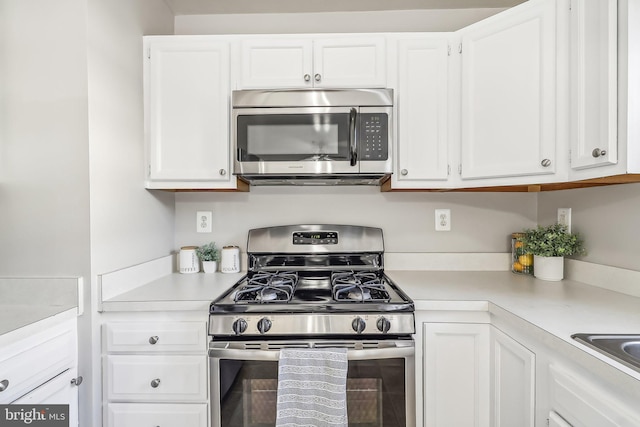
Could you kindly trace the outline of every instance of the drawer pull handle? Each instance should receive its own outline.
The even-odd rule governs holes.
[[[9,381],[7,379],[3,379],[5,380],[0,381],[0,392],[1,392],[5,391],[8,387],[9,385]]]
[[[74,378],[71,380],[71,384],[74,385],[79,386],[83,381],[83,377],[81,376],[76,377],[78,378]]]
[[[159,380],[161,379],[153,379],[150,384],[152,388],[156,388],[159,387],[161,381]]]
[[[151,336],[149,339],[149,343],[152,345],[154,345],[158,342],[159,338],[158,336]]]

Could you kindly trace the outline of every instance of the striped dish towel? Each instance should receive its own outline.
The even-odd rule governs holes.
[[[321,349],[282,349],[280,353],[278,379],[276,427],[347,427],[346,388],[346,378],[348,365],[346,348],[325,348]]]

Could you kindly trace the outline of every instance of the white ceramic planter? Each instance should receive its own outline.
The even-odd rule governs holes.
[[[534,255],[534,276],[539,279],[550,281],[559,281],[563,279],[564,273],[564,257],[545,257]]]
[[[204,273],[215,273],[217,269],[217,261],[204,261],[202,262]]]

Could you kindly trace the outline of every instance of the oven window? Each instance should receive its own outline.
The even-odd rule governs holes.
[[[324,113],[322,114],[284,114],[240,115],[237,119],[237,133],[238,161],[255,161],[349,160],[349,114],[341,113]]]
[[[355,360],[349,361],[347,380],[347,412],[350,427],[406,427],[405,359],[399,359]],[[220,406],[221,427],[275,427],[276,415],[277,383],[278,367],[277,362],[224,360],[220,361]]]

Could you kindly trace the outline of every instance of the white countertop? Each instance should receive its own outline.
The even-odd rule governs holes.
[[[514,274],[507,271],[425,271],[386,270],[387,275],[414,300],[416,310],[495,311],[501,309],[573,346],[581,349],[608,363],[610,359],[574,341],[570,335],[577,333],[640,333],[640,298],[569,280],[558,282],[541,281],[531,276]],[[102,302],[104,311],[207,310],[212,301],[242,277],[244,273],[233,274],[213,273],[182,274],[173,273]],[[612,365],[640,380],[640,373],[613,362]]]
[[[0,336],[16,330],[23,327],[63,313],[72,313],[77,315],[78,303],[78,279],[74,278],[0,278]]]

